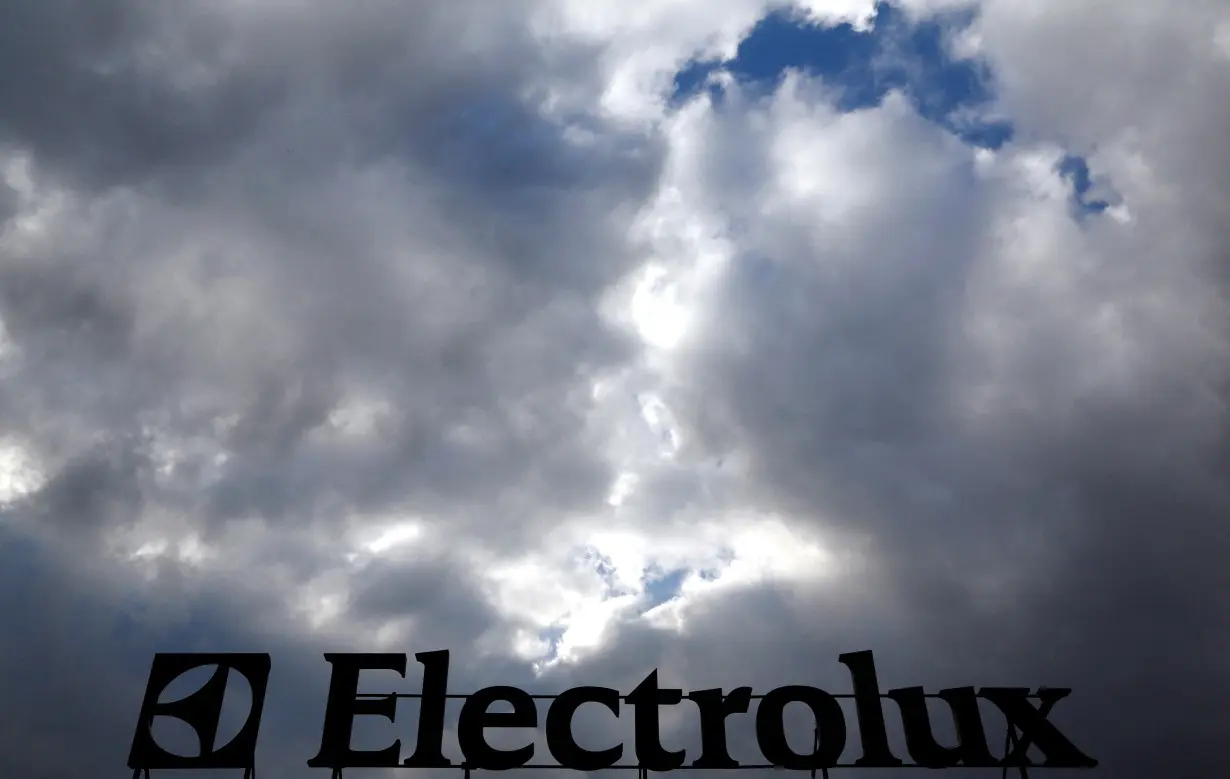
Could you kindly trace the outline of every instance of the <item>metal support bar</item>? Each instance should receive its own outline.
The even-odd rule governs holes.
[[[132,779],[150,779],[150,768],[137,768],[133,770]],[[256,770],[254,765],[244,768],[243,779],[256,779]],[[340,769],[335,769],[334,775],[334,779],[340,779]]]
[[[814,730],[813,753],[814,754],[818,753],[820,748],[820,736],[819,725]],[[820,768],[822,779],[829,779],[829,774],[828,767],[822,767]],[[811,771],[811,779],[815,779],[816,775],[816,771],[813,767]]]
[[[1001,779],[1007,779],[1010,766],[1006,763],[1008,758],[1019,744],[1017,729],[1010,719],[1007,722],[1004,752],[1004,762],[1001,774]],[[1027,755],[1022,755],[1022,763],[1017,767],[1018,771],[1018,775],[1020,779],[1028,779],[1027,763],[1028,759]]]

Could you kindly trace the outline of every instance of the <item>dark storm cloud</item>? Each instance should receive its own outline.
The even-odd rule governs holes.
[[[464,648],[460,662],[472,661],[472,649],[483,633],[500,620],[498,615],[472,581],[457,573],[466,569],[465,562],[445,555],[438,557],[414,557],[393,561],[375,560],[354,575],[349,611],[360,624],[383,625],[391,620],[410,626],[410,636],[431,636],[432,646],[422,646],[414,651],[428,651],[435,648]],[[414,680],[416,670],[407,675]]]
[[[1067,713],[1110,776],[1207,775],[1224,767],[1219,737],[1227,725],[1219,703],[1230,688],[1230,665],[1222,655],[1230,635],[1217,615],[1230,608],[1228,467],[1226,288],[1204,286],[1200,299],[1190,295],[1192,274],[1203,278],[1219,261],[1207,253],[1208,239],[1223,232],[1216,222],[1174,217],[1163,238],[1133,232],[1131,241],[1085,234],[1056,272],[1076,267],[1067,303],[1031,293],[1028,277],[985,303],[1013,315],[1017,338],[992,357],[1019,365],[1003,403],[974,425],[956,399],[996,373],[977,351],[967,315],[982,269],[1012,245],[970,232],[998,196],[985,191],[985,202],[949,201],[929,214],[931,230],[898,223],[898,187],[867,214],[884,229],[849,235],[802,222],[766,235],[749,234],[719,295],[718,333],[691,356],[696,376],[680,384],[706,390],[682,397],[693,432],[719,451],[742,451],[750,456],[756,503],[810,518],[825,532],[870,541],[875,565],[888,582],[888,599],[916,616],[908,656],[922,662],[910,673],[933,687],[954,682],[958,667],[972,678],[1033,678],[1078,689]],[[1114,309],[1133,355],[1131,373],[1119,383],[1090,383],[1091,365],[1106,363],[1112,342],[1079,340],[1089,312]],[[948,184],[932,179],[937,199],[950,196]],[[1188,329],[1193,305],[1205,327]],[[1147,293],[1158,309],[1135,305]],[[1229,203],[1223,182],[1215,202]],[[872,600],[868,616],[886,605]]]
[[[62,211],[0,253],[0,316],[13,350],[0,396],[4,429],[39,457],[47,479],[36,491],[0,507],[4,522],[42,540],[49,550],[5,569],[6,623],[28,626],[4,656],[5,710],[25,712],[0,745],[5,771],[54,779],[121,768],[150,658],[155,651],[241,649],[272,652],[277,658],[262,756],[279,776],[297,776],[312,753],[328,676],[318,644],[302,650],[292,630],[268,628],[289,615],[288,591],[272,590],[257,604],[242,581],[218,591],[165,560],[140,595],[108,592],[77,569],[76,555],[94,560],[140,521],[186,521],[208,541],[224,536],[232,520],[257,517],[287,530],[250,575],[286,576],[293,591],[336,562],[302,534],[317,523],[328,536],[355,512],[427,513],[448,522],[458,539],[477,536],[497,547],[533,543],[558,514],[602,499],[609,469],[584,436],[590,374],[627,358],[629,348],[594,312],[597,296],[635,260],[623,227],[654,180],[658,151],[635,136],[603,135],[583,154],[552,124],[508,98],[535,56],[516,9],[385,3],[342,11],[243,4],[232,6],[49,2],[4,5],[0,24],[0,147],[29,155],[34,194],[5,187],[0,209],[11,239],[42,198],[62,193]],[[416,633],[466,644],[497,621],[456,563],[409,563],[357,574],[357,622],[405,619]],[[386,403],[375,434],[340,440],[322,434],[334,409],[356,389]],[[173,469],[157,464],[168,447],[179,451]],[[479,445],[456,434],[463,427],[482,433]]]
[[[6,621],[22,626],[22,641],[10,642],[0,659],[5,681],[4,702],[6,729],[0,748],[6,771],[19,775],[57,779],[93,774],[105,769],[123,771],[150,664],[154,652],[271,652],[275,659],[262,727],[261,762],[279,768],[293,766],[284,776],[298,775],[315,747],[328,684],[327,666],[320,655],[331,647],[316,644],[306,648],[300,636],[290,638],[284,628],[285,615],[264,602],[251,602],[225,587],[209,589],[168,565],[153,582],[163,595],[118,587],[95,568],[4,534],[2,545],[6,575],[19,582],[23,597],[6,596],[3,606]],[[191,749],[184,732],[173,729],[160,731],[167,744]],[[203,773],[202,779],[225,776],[227,772]],[[244,691],[232,685],[228,693]]]
[[[1204,433],[1167,425],[1167,410],[1194,403],[1189,391],[1178,390],[1141,408],[1135,404],[1097,414],[1064,445],[1043,452],[1075,493],[1077,524],[1059,570],[1022,605],[1019,631],[1049,636],[1046,660],[1030,659],[1051,673],[1076,679],[1088,691],[1080,707],[1114,766],[1130,767],[1142,776],[1175,771],[1166,764],[1175,759],[1186,774],[1215,773],[1225,765],[1222,747],[1227,720],[1222,702],[1230,683],[1230,664],[1224,654],[1230,632],[1214,615],[1224,612],[1230,595],[1230,576],[1224,563],[1230,537],[1224,518],[1230,514],[1230,490],[1223,475],[1229,470],[1226,419],[1211,418]]]
[[[0,188],[0,231],[9,220],[18,213],[20,206],[20,194],[11,186],[6,181]]]
[[[154,3],[114,0],[91,2],[52,0],[48,2],[7,4],[0,11],[0,37],[0,129],[3,139],[32,145],[41,162],[75,180],[97,184],[145,177],[164,167],[209,164],[232,149],[252,130],[271,97],[270,86],[257,79],[227,78],[205,89],[178,89],[139,60],[138,47],[165,32],[173,32],[179,55],[207,55],[222,45],[228,31],[199,14],[166,30],[171,18]]]
[[[456,8],[425,10],[387,4],[341,15],[325,8],[295,13],[271,5],[218,9],[113,3],[94,9],[98,24],[60,24],[82,9],[63,3],[6,11],[24,43],[6,50],[16,72],[47,73],[48,89],[29,84],[9,96],[10,140],[33,154],[34,169],[49,187],[87,176],[94,190],[123,186],[98,205],[80,202],[82,240],[98,242],[48,263],[40,251],[5,259],[5,319],[9,337],[23,350],[17,383],[7,394],[15,429],[40,440],[48,413],[69,413],[113,436],[137,436],[152,416],[173,436],[211,435],[220,415],[238,416],[223,440],[231,458],[209,487],[202,484],[200,463],[184,468],[157,487],[166,506],[185,499],[221,519],[249,513],[271,519],[309,514],[332,494],[346,497],[320,510],[373,510],[390,505],[456,513],[456,498],[523,518],[542,509],[537,496],[570,485],[552,498],[565,507],[593,501],[609,478],[578,437],[589,373],[626,358],[627,346],[598,318],[596,296],[631,266],[621,227],[652,180],[656,153],[643,142],[610,134],[582,155],[549,123],[505,96],[532,58],[527,38],[493,12],[480,21]],[[378,439],[357,450],[305,443],[356,382],[383,393],[393,407]],[[450,431],[463,424],[483,430],[488,443],[481,450],[453,441]],[[213,413],[190,412],[175,400],[178,393],[204,390]],[[247,109],[229,105],[229,89],[256,89],[276,83]],[[129,123],[174,141],[175,150],[126,132]],[[164,93],[192,104],[195,115],[156,103]],[[243,300],[225,314],[208,312],[214,301],[234,300]],[[89,92],[90,101],[73,103],[75,91]]]
[[[456,132],[459,114],[479,108],[489,129],[501,126],[499,111],[483,110],[483,104],[507,104],[506,96],[542,61],[522,22],[532,3],[488,5],[378,2],[348,9],[240,3],[182,3],[173,7],[145,0],[50,0],[6,5],[0,15],[0,138],[29,150],[46,170],[90,189],[139,184],[183,196],[198,191],[210,175],[210,167],[231,162],[262,138],[273,144],[262,163],[267,173],[303,170],[350,155],[367,162],[389,154],[422,158],[445,166],[450,178],[480,177],[483,186],[525,185],[525,174],[577,177],[547,143],[535,143],[515,116],[511,140],[501,140],[502,151],[479,156],[467,152],[478,139]],[[447,160],[480,160],[479,170],[463,170]],[[583,62],[585,47],[575,47],[567,65]]]
[[[100,527],[117,522],[126,522],[139,515],[142,508],[142,477],[148,474],[149,463],[129,441],[109,441],[74,458],[67,463],[22,505],[10,509],[10,511],[30,511],[38,524],[56,526],[72,535],[91,535]]]
[[[114,290],[89,277],[86,272],[63,263],[44,263],[13,264],[0,269],[0,300],[5,312],[5,326],[10,338],[19,342],[33,341],[35,347],[51,350],[74,349],[78,358],[122,359],[130,345],[132,320],[125,301],[115,299]]]

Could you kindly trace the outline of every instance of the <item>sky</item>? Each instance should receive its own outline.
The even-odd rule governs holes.
[[[288,0],[16,0],[0,6],[0,614],[7,626],[0,652],[0,767],[5,775],[50,779],[121,775],[155,652],[269,652],[274,660],[257,756],[260,779],[312,776],[330,676],[323,652],[451,652],[450,692],[504,683],[539,693],[598,683],[629,692],[654,668],[665,687],[851,687],[839,653],[874,650],[881,687],[1071,686],[1051,717],[1100,767],[1074,775],[1136,779],[1225,775],[1230,724],[1230,254],[1230,7],[1213,0],[641,0],[542,0],[316,3]],[[354,747],[413,746],[416,710],[405,702],[395,723],[359,723]],[[574,725],[583,745],[631,744],[631,719],[582,714]],[[700,726],[693,706],[662,711],[663,743],[697,753]],[[365,691],[418,691],[413,657],[408,675],[364,675]],[[749,718],[730,724],[731,754],[759,763]],[[223,732],[243,719],[245,687],[229,687]],[[161,719],[153,732],[171,748],[191,738]],[[896,712],[888,705],[890,743],[904,757]],[[808,717],[794,711],[788,725],[805,746]],[[450,708],[444,752],[460,760]],[[849,761],[860,753],[850,710]]]

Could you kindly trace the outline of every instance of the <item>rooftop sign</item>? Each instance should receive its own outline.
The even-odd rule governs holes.
[[[1048,768],[1092,768],[1098,765],[1048,718],[1054,706],[1072,692],[1067,688],[959,687],[928,694],[919,686],[880,691],[871,650],[838,655],[852,679],[852,693],[832,694],[816,687],[792,685],[755,695],[751,688],[684,690],[660,687],[656,668],[628,695],[607,687],[581,686],[550,695],[533,695],[513,686],[491,686],[466,695],[448,693],[449,651],[440,650],[414,654],[422,669],[421,693],[358,694],[360,672],[385,669],[406,676],[408,662],[406,654],[324,654],[332,670],[319,751],[306,762],[309,767],[331,769],[334,779],[341,779],[343,768],[457,768],[465,770],[570,769],[585,772],[622,768],[656,772],[777,768],[827,772],[831,768],[958,767]],[[245,769],[245,779],[254,779],[255,749],[271,664],[269,654],[157,654],[154,659],[128,761],[135,779],[153,769]],[[574,713],[585,704],[603,707],[617,717],[624,703],[634,708],[634,763],[626,762],[623,743],[592,750],[578,746],[571,728]],[[399,697],[421,701],[414,750],[404,758],[400,739],[381,750],[357,751],[350,744],[355,717],[374,716],[394,721]],[[680,705],[686,699],[699,711],[701,742],[699,755],[664,748],[659,737],[659,707]],[[252,702],[246,723],[228,744],[215,745],[228,673],[234,671],[251,684]],[[546,746],[555,763],[535,762],[535,744],[508,750],[491,747],[485,736],[487,728],[537,729],[540,723],[537,699],[551,700],[545,715]],[[754,714],[756,739],[765,763],[745,764],[732,759],[727,750],[726,719],[748,714],[752,699],[759,701]],[[170,753],[157,744],[150,729],[154,717],[179,718],[202,740],[200,754],[190,757]],[[785,707],[792,702],[808,706],[816,720],[813,751],[798,753],[787,741],[783,719]],[[191,670],[217,665],[214,677],[196,692],[178,701],[164,702],[159,697],[172,682]],[[945,701],[955,724],[957,745],[942,746],[933,734],[926,699]],[[1002,713],[1009,727],[1001,756],[992,754],[978,701],[986,701]],[[457,764],[442,752],[447,700],[463,699],[455,730],[464,759]],[[910,764],[892,752],[887,733],[883,699],[892,700],[899,711]],[[847,721],[838,699],[853,699],[862,755],[852,763],[838,763],[847,746]],[[1027,755],[1032,746],[1045,758],[1037,764]],[[510,711],[490,711],[497,702]]]

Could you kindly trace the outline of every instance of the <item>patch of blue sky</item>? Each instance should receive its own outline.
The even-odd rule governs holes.
[[[827,27],[811,24],[798,15],[782,12],[765,17],[740,44],[735,58],[729,62],[693,61],[676,75],[674,101],[682,101],[708,87],[716,102],[721,100],[721,88],[707,84],[709,75],[720,69],[729,73],[745,88],[768,91],[774,88],[788,69],[798,69],[818,78],[836,91],[838,107],[846,112],[876,105],[893,89],[902,91],[923,117],[948,129],[968,143],[985,148],[997,149],[1013,137],[1011,123],[988,115],[993,93],[989,69],[978,60],[952,58],[945,43],[948,36],[972,23],[972,12],[950,12],[914,23],[892,4],[880,3],[872,29],[863,32],[848,24]]]
[[[685,569],[678,569],[669,571],[657,571],[647,574],[645,578],[645,595],[647,599],[646,611],[669,601],[678,595],[685,579],[690,572]]]
[[[549,647],[545,655],[539,662],[548,663],[558,658],[561,644],[566,631],[564,627],[556,625],[539,630],[539,638],[548,643]]]
[[[1087,163],[1083,157],[1069,154],[1064,157],[1057,166],[1059,174],[1070,182],[1073,192],[1073,208],[1079,218],[1092,214],[1101,214],[1113,204],[1108,199],[1098,196],[1102,193],[1096,189]]]

